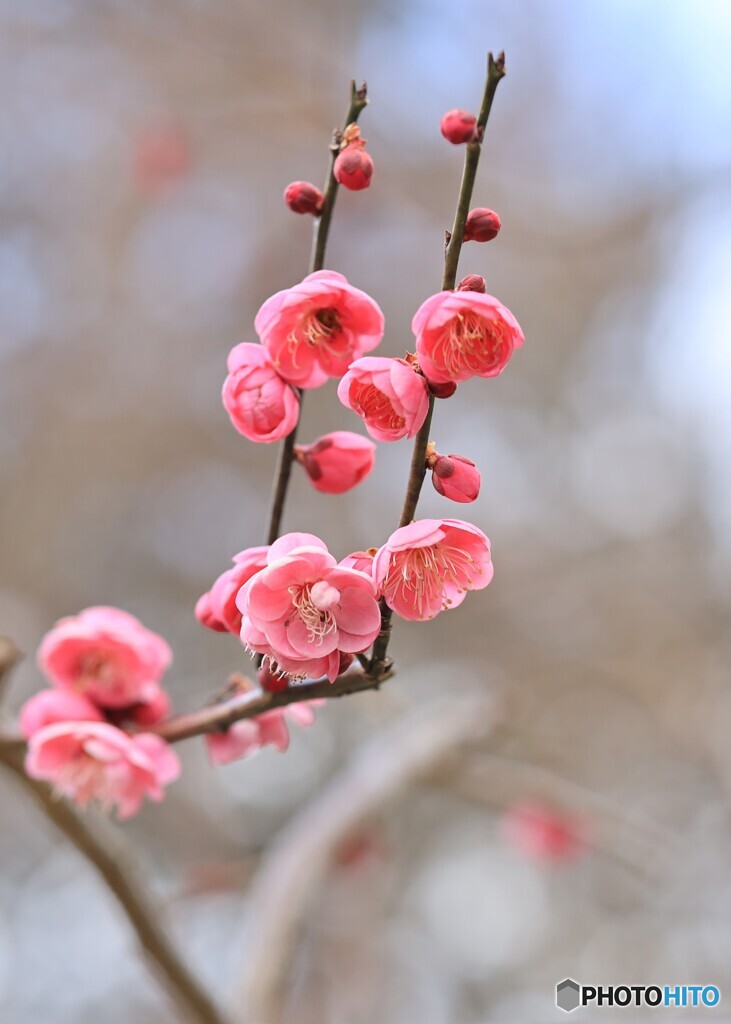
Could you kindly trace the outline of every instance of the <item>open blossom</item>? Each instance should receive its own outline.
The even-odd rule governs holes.
[[[366,574],[339,565],[320,539],[310,534],[289,533],[272,544],[267,557],[267,567],[250,579],[238,593],[237,603],[242,615],[241,640],[249,648],[273,660],[285,674],[313,678],[324,675],[333,681],[340,672],[340,652],[360,653],[368,648],[380,631],[380,616],[374,583]]]
[[[266,566],[266,559],[269,547],[265,545],[246,549],[233,557],[233,567],[223,572],[215,581],[210,590],[201,596],[196,604],[195,613],[200,623],[210,629],[220,632],[230,632],[238,636],[241,628],[241,613],[236,604],[236,598],[239,590],[252,576]]]
[[[464,381],[473,376],[490,377],[498,375],[508,362],[514,350],[523,344],[524,336],[513,314],[494,297],[488,294],[467,290],[439,292],[427,299],[415,314],[412,324],[420,367],[431,382]]]
[[[38,651],[38,664],[45,676],[58,687],[85,695],[95,704],[103,708],[122,708],[155,700],[158,696],[160,680],[172,660],[172,653],[165,639],[145,628],[134,616],[117,608],[98,606],[83,610],[79,615],[62,619],[45,635]]]
[[[376,445],[366,438],[348,431],[336,431],[319,438],[310,445],[296,446],[296,458],[305,470],[313,486],[319,491],[332,494],[343,493],[358,485],[372,470],[375,464],[375,455]]]
[[[381,357],[364,357],[353,362],[338,386],[338,396],[343,405],[352,410],[362,418],[368,431],[376,440],[390,442],[406,437],[412,438],[421,427],[427,414],[429,405],[429,395],[427,381],[406,360]]]
[[[20,711],[19,718],[20,729],[26,739],[47,726],[70,721],[104,721],[102,713],[88,698],[81,694],[59,689],[45,689],[34,695],[25,702]]]
[[[239,759],[252,757],[269,744],[282,753],[288,749],[290,738],[287,720],[303,727],[311,726],[315,719],[314,707],[325,702],[318,700],[313,700],[271,710],[252,718],[239,721],[235,723],[225,731],[209,733],[205,738],[210,760],[217,765],[224,765]]]
[[[285,380],[301,388],[313,388],[324,384],[329,377],[341,377],[353,360],[377,346],[383,336],[384,318],[379,306],[364,292],[352,286],[342,274],[323,269],[309,275],[300,283],[273,295],[262,305],[255,319],[255,330],[271,356],[276,370]]]
[[[483,532],[469,523],[453,519],[426,519],[416,521],[395,531],[373,559],[373,576],[387,604],[400,616],[409,620],[431,619],[441,611],[456,607],[463,601],[467,591],[482,589],[490,583],[493,575],[489,541]]]
[[[297,424],[299,413],[299,397],[292,387],[277,373],[268,352],[260,344],[242,343],[232,349],[227,359],[228,374],[224,382],[222,393],[223,404],[235,428],[249,440],[260,443],[269,443],[279,440],[289,434]]]
[[[533,801],[522,801],[510,807],[502,819],[502,832],[506,841],[530,858],[548,863],[557,863],[572,860],[582,853],[585,847],[584,823],[577,818],[555,810],[543,804]]]
[[[32,734],[28,743],[26,770],[31,777],[49,782],[59,794],[67,797],[83,807],[94,801],[107,810],[117,807],[117,818],[124,819],[136,813],[145,797],[155,801],[163,800],[165,786],[177,778],[180,771],[179,760],[169,745],[159,737],[151,734],[130,735],[112,725],[94,721],[70,721],[49,725]]]

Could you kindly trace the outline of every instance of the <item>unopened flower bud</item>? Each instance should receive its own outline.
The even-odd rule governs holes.
[[[481,475],[475,464],[467,458],[457,455],[440,455],[435,450],[428,455],[428,463],[432,471],[432,482],[438,493],[454,501],[461,503],[468,503],[474,501],[479,495],[481,483]]]
[[[495,238],[501,229],[501,223],[499,215],[494,211],[487,208],[475,208],[469,212],[466,221],[464,235],[464,241],[486,242]]]
[[[473,274],[469,274],[460,281],[456,289],[458,291],[470,291],[486,293],[486,281],[481,275]]]
[[[298,214],[311,214],[317,216],[321,213],[324,197],[321,191],[311,183],[303,181],[296,181],[289,184],[284,192],[284,200],[289,209]]]
[[[258,671],[258,680],[261,687],[265,691],[274,693],[281,692],[287,689],[289,685],[289,680],[287,676],[281,673],[272,670],[272,666],[267,658]]]
[[[459,109],[454,109],[447,112],[442,118],[440,124],[440,130],[445,139],[454,144],[461,144],[469,142],[475,138],[477,121],[474,115],[467,111]]]
[[[336,159],[333,168],[333,173],[337,182],[350,190],[357,191],[368,188],[371,182],[374,167],[373,160],[363,147],[362,139],[344,147]]]
[[[429,390],[434,397],[440,399],[446,399],[452,396],[457,391],[457,383],[453,381],[449,381],[444,383],[438,383],[427,380]]]
[[[376,445],[367,438],[347,431],[335,431],[318,439],[310,445],[296,446],[295,453],[296,459],[304,468],[314,488],[324,493],[337,494],[343,493],[358,485],[374,468]]]

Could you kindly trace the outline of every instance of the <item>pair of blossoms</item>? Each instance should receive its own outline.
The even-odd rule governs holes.
[[[267,299],[253,323],[262,344],[244,343],[235,346],[228,357],[228,373],[223,388],[223,403],[235,428],[251,441],[270,443],[286,437],[297,426],[301,390],[321,387],[329,378],[340,378],[337,395],[343,404],[357,414],[375,441],[390,442],[415,436],[425,421],[431,397],[450,398],[458,383],[474,376],[491,377],[498,375],[525,339],[512,313],[485,290],[484,278],[471,274],[453,291],[444,290],[427,299],[412,318],[417,351],[402,358],[368,356],[384,336],[384,317],[376,302],[339,273],[325,270],[308,275],[302,282]],[[323,436],[309,446],[297,446],[296,455],[316,489],[337,494],[359,483],[374,466],[374,446],[367,439],[345,430]],[[480,480],[472,462],[461,457],[445,457],[451,461],[438,464],[441,457],[432,451],[429,462],[436,488],[456,500],[470,501],[476,498]],[[457,486],[465,478],[465,488]]]

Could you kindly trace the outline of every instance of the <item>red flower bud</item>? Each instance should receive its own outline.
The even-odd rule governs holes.
[[[274,693],[281,692],[287,689],[289,685],[289,681],[288,677],[282,674],[277,674],[271,670],[270,664],[267,659],[258,671],[258,680],[261,687],[265,691]]]
[[[445,139],[454,144],[460,144],[472,141],[476,135],[476,126],[477,122],[475,116],[469,112],[459,109],[454,109],[447,112],[442,118],[440,124],[440,130]]]
[[[335,431],[318,439],[310,445],[296,446],[295,452],[297,461],[302,465],[315,489],[325,493],[336,494],[343,493],[358,485],[374,468],[376,445],[365,437],[346,431]]]
[[[499,232],[501,227],[500,217],[496,212],[486,208],[475,208],[468,213],[464,234],[464,241],[471,241],[486,242],[495,238]]]
[[[485,293],[486,291],[486,281],[481,275],[471,274],[461,280],[457,287],[456,291],[471,291]]]
[[[452,396],[457,391],[457,383],[453,381],[449,381],[444,383],[437,383],[427,380],[429,390],[434,397],[440,399],[446,399]]]
[[[481,480],[480,472],[472,461],[459,455],[452,455],[444,456],[434,452],[429,455],[428,461],[432,471],[432,482],[438,493],[454,501],[461,503],[468,503],[476,500],[480,492]]]
[[[321,191],[311,183],[303,181],[296,181],[289,184],[284,192],[284,200],[289,209],[298,214],[310,214],[317,216],[321,213],[324,197]]]
[[[337,182],[350,190],[357,191],[362,190],[370,186],[374,167],[372,159],[359,142],[348,146],[340,152],[334,163],[333,172]]]

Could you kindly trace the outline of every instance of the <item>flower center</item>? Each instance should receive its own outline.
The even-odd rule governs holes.
[[[405,418],[396,412],[390,399],[373,384],[359,385],[351,399],[360,414],[370,420],[381,429],[400,431],[405,427]]]
[[[440,339],[440,355],[443,368],[450,375],[458,374],[466,369],[474,373],[492,369],[502,361],[502,354],[508,339],[507,327],[500,321],[482,317],[471,311],[456,314],[445,326]]]
[[[81,655],[78,664],[78,675],[81,690],[87,684],[99,684],[107,686],[113,685],[116,679],[116,666],[110,658],[97,652],[88,652]]]
[[[427,612],[430,616],[436,613],[431,610],[440,597],[442,609],[446,610],[452,602],[446,595],[446,584],[454,584],[460,592],[469,589],[474,581],[474,576],[483,570],[477,567],[471,555],[456,546],[441,541],[434,545],[393,553],[384,583],[384,594],[393,600],[400,592],[407,601],[415,603],[420,619]]]
[[[308,641],[321,645],[324,639],[338,629],[332,609],[340,598],[339,592],[322,581],[312,584],[306,584],[302,586],[294,585],[289,588],[293,604],[308,632]]]
[[[110,811],[116,801],[116,794],[110,764],[98,760],[87,752],[82,751],[64,766],[57,779],[54,789],[61,795],[70,796],[83,807],[93,801],[106,811]]]

